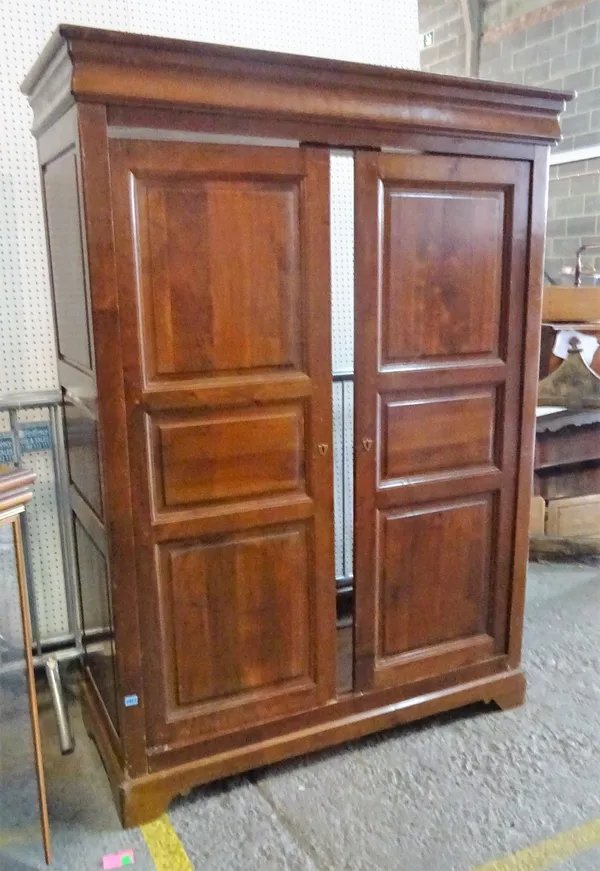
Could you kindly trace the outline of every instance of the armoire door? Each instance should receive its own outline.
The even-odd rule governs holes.
[[[356,159],[356,241],[355,432],[356,442],[355,563],[356,605],[355,640],[356,689],[382,688],[429,678],[491,660],[506,661],[515,521],[517,460],[520,432],[530,164],[526,162],[428,155],[362,153]]]
[[[122,344],[124,351],[144,668],[144,695],[149,745],[172,746],[310,709],[333,697],[335,681],[335,601],[333,556],[328,154],[320,150],[112,139],[110,153]]]

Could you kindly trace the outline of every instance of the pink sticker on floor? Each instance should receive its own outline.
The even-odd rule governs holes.
[[[111,871],[111,869],[116,869],[129,866],[134,864],[134,855],[133,850],[128,850],[117,853],[105,855],[103,858],[103,867],[104,871]]]

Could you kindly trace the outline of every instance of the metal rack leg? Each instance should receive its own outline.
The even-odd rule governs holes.
[[[60,674],[58,660],[54,657],[49,657],[44,661],[45,669],[54,709],[56,717],[60,748],[63,755],[71,753],[74,749],[74,741],[72,733]]]

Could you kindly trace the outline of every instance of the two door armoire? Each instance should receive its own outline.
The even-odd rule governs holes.
[[[396,70],[61,25],[22,86],[32,105],[41,171],[85,646],[83,700],[86,722],[99,747],[124,825],[136,825],[160,815],[175,795],[206,782],[479,700],[510,707],[524,700],[525,684],[520,661],[537,378],[548,150],[560,134],[558,116],[570,94]],[[334,561],[334,443],[332,430],[330,170],[332,150],[345,153],[353,165],[354,271],[353,567],[351,595],[336,596]]]

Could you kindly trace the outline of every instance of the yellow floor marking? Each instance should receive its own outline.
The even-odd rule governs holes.
[[[194,871],[194,870],[180,840],[166,815],[151,823],[139,826],[155,865],[157,871]]]
[[[545,871],[587,850],[600,845],[600,819],[594,820],[509,856],[479,867],[474,871]],[[164,815],[156,821],[140,827],[157,871],[194,871],[181,842],[167,816]]]
[[[475,869],[475,871],[544,871],[553,867],[557,864],[594,847],[600,845],[600,819],[591,821],[512,855]]]
[[[41,839],[41,830],[39,824],[32,824],[30,825],[5,831],[0,831],[0,849],[34,840],[36,837]]]

